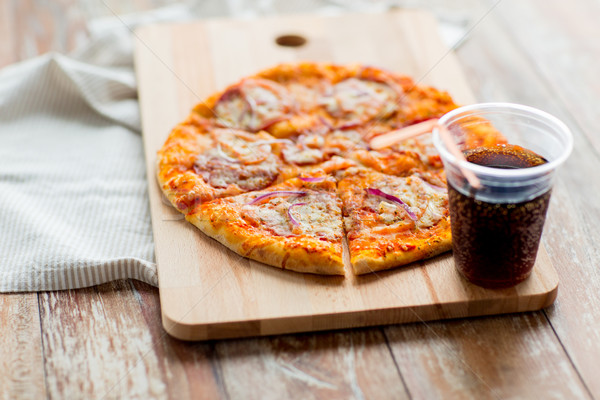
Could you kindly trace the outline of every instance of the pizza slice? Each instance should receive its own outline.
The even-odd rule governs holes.
[[[270,185],[297,175],[301,172],[298,167],[286,163],[279,157],[284,146],[294,146],[291,141],[277,139],[263,131],[253,133],[235,129],[213,127],[210,123],[196,118],[179,125],[173,131],[158,155],[158,178],[164,192],[172,203],[181,211],[185,213],[196,204],[205,202],[213,199],[265,188]]]
[[[351,261],[354,271],[358,275],[391,268],[434,256],[451,249],[451,235],[446,188],[432,185],[415,175],[399,177],[384,174],[365,168],[350,168],[344,172],[338,184],[338,192],[342,200],[345,227],[347,235]]]
[[[218,199],[199,205],[186,215],[186,219],[206,234],[241,255],[279,268],[325,275],[344,275],[344,268],[342,258],[342,243],[344,236],[341,209],[341,202],[337,195],[335,179],[328,175],[317,173],[291,179],[267,189],[225,198]]]
[[[314,99],[320,89],[313,89],[303,84],[308,82],[285,80],[281,83],[277,81],[278,76],[274,74],[268,78],[257,76],[246,78],[199,104],[195,107],[193,113],[199,117],[213,120],[217,126],[256,132],[263,130],[279,138],[285,138],[307,132],[322,129],[324,125],[322,119],[308,109],[306,104],[315,103]]]

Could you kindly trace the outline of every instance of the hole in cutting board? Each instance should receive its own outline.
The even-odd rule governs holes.
[[[299,47],[304,45],[308,40],[304,37],[299,35],[293,34],[287,34],[279,36],[275,39],[276,44],[280,46],[287,47]]]

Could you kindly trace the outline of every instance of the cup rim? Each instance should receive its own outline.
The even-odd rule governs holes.
[[[554,170],[568,158],[573,148],[573,137],[569,128],[560,120],[556,117],[546,112],[533,107],[520,104],[504,102],[489,102],[487,103],[478,103],[459,107],[445,114],[439,119],[439,123],[447,126],[448,122],[458,115],[475,111],[491,111],[495,109],[523,113],[540,118],[553,125],[564,134],[566,144],[565,149],[558,158],[541,165],[529,168],[515,169],[502,169],[483,166],[465,161],[460,161],[453,155],[449,152],[439,136],[439,129],[434,126],[432,139],[435,147],[442,157],[453,164],[469,170],[479,175],[501,178],[523,178],[542,175]]]

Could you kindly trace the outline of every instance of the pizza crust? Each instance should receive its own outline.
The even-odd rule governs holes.
[[[358,275],[405,265],[415,261],[435,256],[451,249],[451,233],[447,194],[438,189],[433,188],[418,176],[401,177],[391,176],[366,168],[352,168],[343,172],[338,185],[338,190],[343,202],[345,223],[349,246],[351,261],[354,273]],[[384,196],[389,195],[405,204],[401,205]]]
[[[355,255],[351,257],[351,263],[353,268],[354,274],[360,275],[378,271],[390,269],[409,264],[413,262],[430,258],[451,250],[452,246],[450,227],[448,222],[446,228],[440,230],[435,236],[428,239],[413,240],[412,242],[405,239],[401,242],[401,238],[395,239],[380,239],[374,247],[372,242],[360,251],[357,251]]]
[[[194,215],[187,216],[186,219],[197,227],[208,236],[216,240],[238,254],[251,259],[273,266],[298,272],[326,275],[345,275],[341,253],[343,246],[314,240],[305,239],[301,243],[293,239],[267,235],[261,232],[254,232],[241,228],[232,230],[228,224],[210,222],[209,214],[211,214],[210,210],[206,210],[206,214],[202,212]]]
[[[242,256],[274,266],[299,272],[329,275],[344,275],[342,242],[344,235],[342,224],[341,203],[335,194],[335,183],[332,178],[322,175],[311,176],[319,181],[310,182],[295,178],[265,190],[212,201],[198,206],[186,216],[186,219],[206,234]],[[289,204],[307,207],[309,212],[304,214],[301,220],[289,221]],[[264,223],[257,223],[256,215],[264,216]],[[298,196],[292,195],[286,197],[285,193],[304,193]],[[273,215],[277,218],[269,221],[269,215]],[[261,201],[255,201],[267,196]],[[290,196],[293,200],[288,202]]]

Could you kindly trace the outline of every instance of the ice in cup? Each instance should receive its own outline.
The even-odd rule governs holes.
[[[439,120],[439,124],[447,130],[467,161],[460,161],[451,153],[440,136],[440,129],[434,129],[433,141],[441,157],[447,176],[454,259],[458,271],[468,280],[477,285],[490,288],[512,287],[528,278],[534,265],[543,228],[556,169],[566,160],[572,149],[572,136],[566,125],[552,115],[528,106],[506,103],[484,103],[462,107],[449,112]],[[466,131],[477,128],[477,124],[490,124],[507,138],[509,144],[492,146],[488,148],[464,149]],[[469,170],[479,179],[481,186],[477,189],[471,186],[463,174]]]

